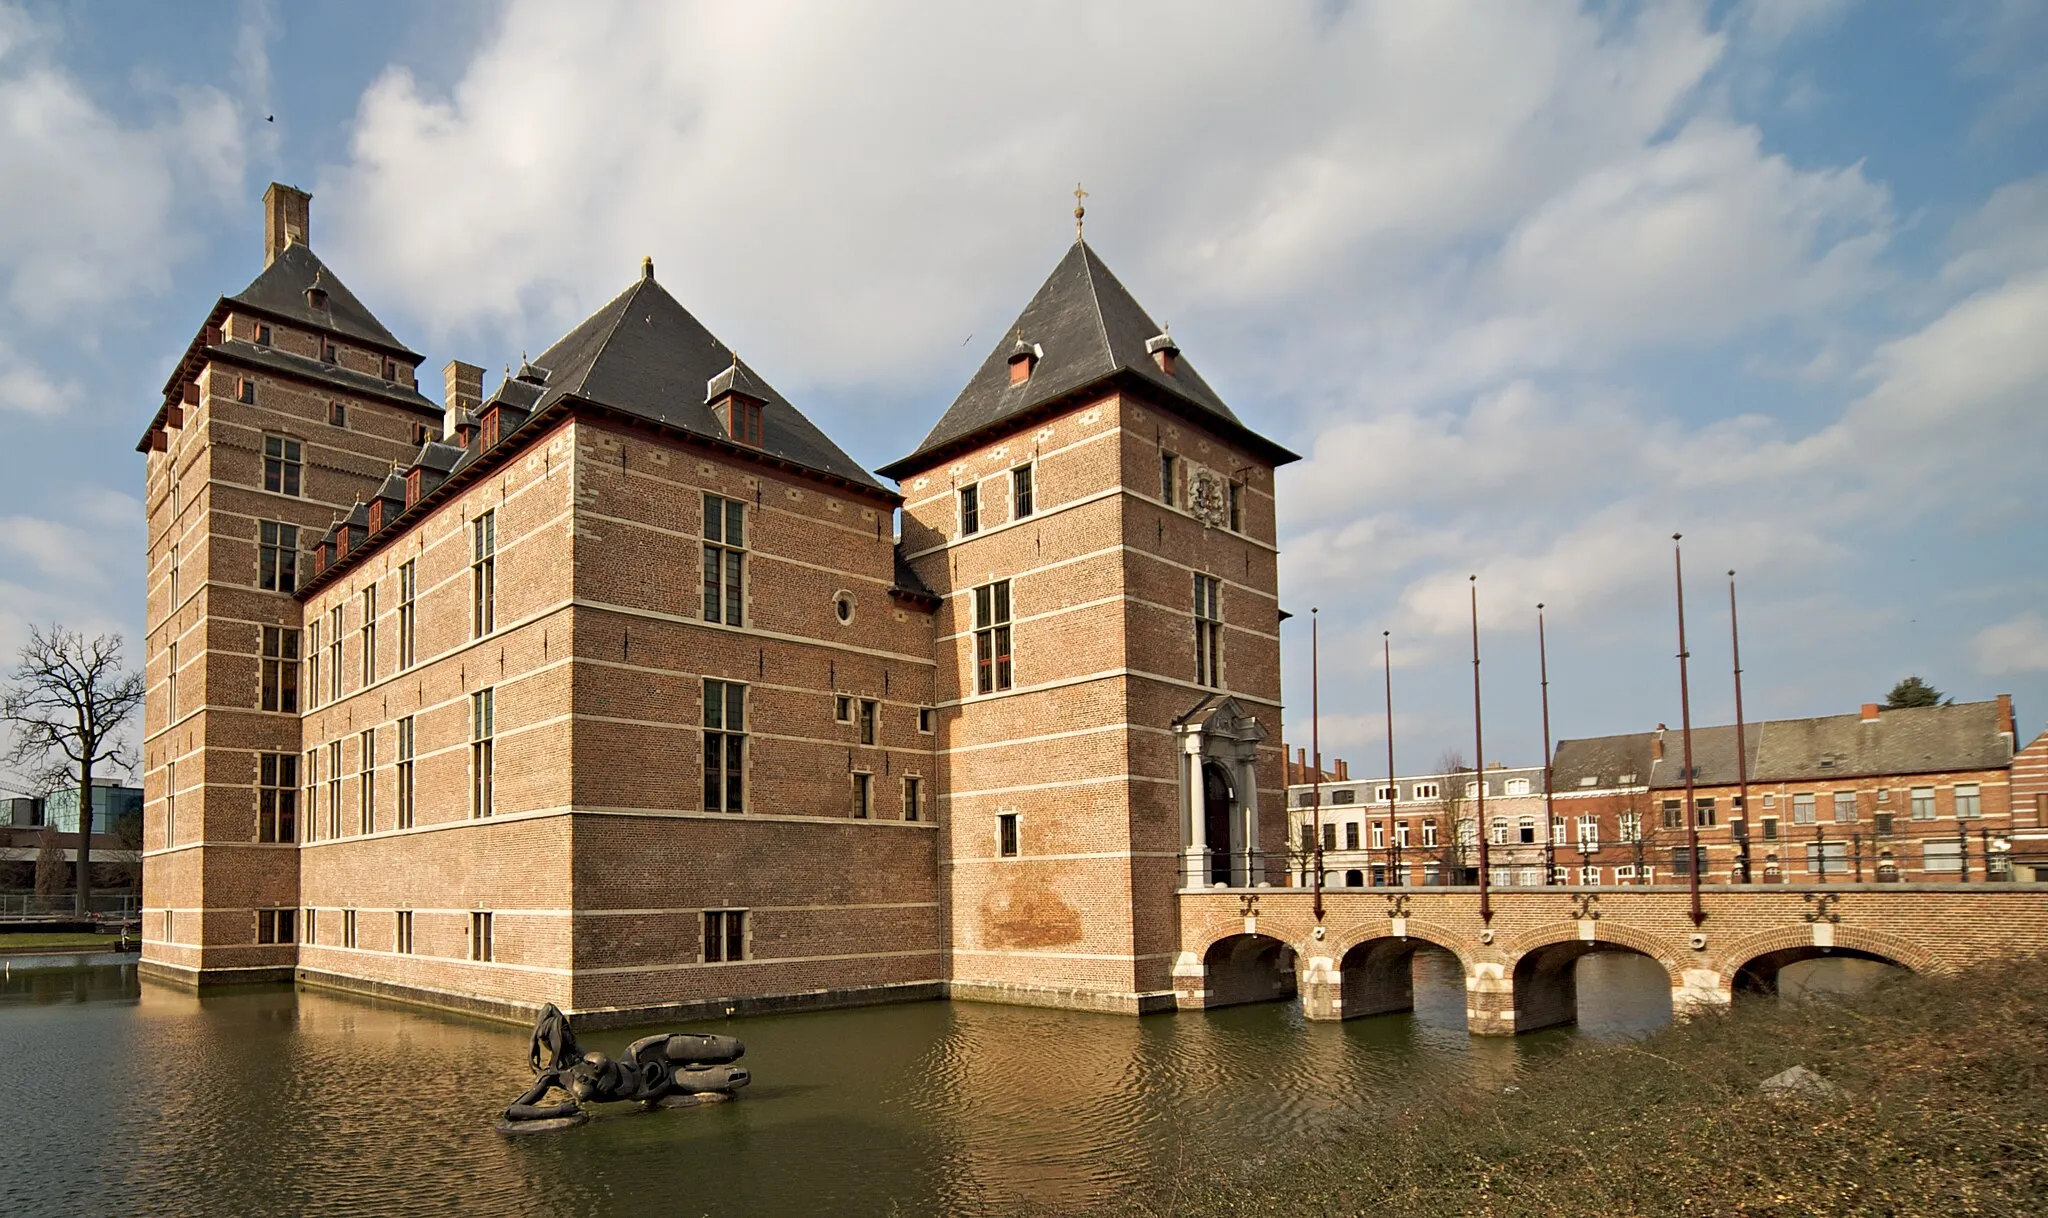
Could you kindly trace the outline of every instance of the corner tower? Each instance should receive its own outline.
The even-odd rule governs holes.
[[[136,447],[146,456],[147,582],[144,736],[144,967],[184,981],[282,975],[297,961],[300,841],[306,812],[300,713],[306,702],[299,664],[316,649],[296,594],[308,575],[304,550],[438,429],[440,410],[417,391],[418,356],[398,341],[313,253],[308,243],[310,195],[273,183],[265,194],[265,268],[240,294],[219,298],[165,384],[163,399]]]
[[[898,480],[904,495],[901,558],[939,598],[936,651],[942,786],[941,881],[954,996],[1142,1013],[1173,1006],[1170,971],[1177,946],[1176,891],[1218,882],[1251,883],[1284,873],[1274,469],[1298,457],[1243,425],[1084,241],[1078,239],[917,450],[879,471]]]

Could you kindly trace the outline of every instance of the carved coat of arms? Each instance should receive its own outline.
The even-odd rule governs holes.
[[[1228,508],[1227,489],[1224,479],[1214,471],[1199,469],[1194,472],[1189,482],[1189,505],[1192,513],[1210,527],[1223,529],[1228,523]]]

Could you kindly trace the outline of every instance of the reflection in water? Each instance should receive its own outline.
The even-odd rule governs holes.
[[[938,1213],[1025,1201],[1072,1210],[1130,1184],[1160,1182],[1190,1162],[1241,1157],[1247,1148],[1337,1131],[1451,1078],[1508,1079],[1527,1052],[1572,1036],[1638,1034],[1668,1020],[1668,980],[1644,958],[1604,953],[1578,961],[1582,1026],[1515,1039],[1467,1037],[1463,980],[1451,956],[1430,950],[1415,955],[1415,1012],[1339,1023],[1306,1023],[1295,1004],[1246,1005],[1199,1016],[1132,1018],[940,1001],[701,1026],[743,1036],[755,1082],[738,1102],[642,1115],[627,1104],[576,1130],[508,1138],[490,1128],[495,1114],[527,1084],[526,1030],[279,985],[194,994],[138,980],[131,962],[11,963],[0,983],[0,1050],[11,1086],[37,1113],[0,1140],[0,1212],[455,1214],[525,1212],[579,1215],[635,1210],[707,1214]],[[638,1033],[626,1028],[583,1037],[615,1055]]]
[[[1877,960],[1836,957],[1796,962],[1785,966],[1778,973],[1779,994],[1782,998],[1839,997],[1863,993],[1888,980],[1907,975],[1905,969]]]

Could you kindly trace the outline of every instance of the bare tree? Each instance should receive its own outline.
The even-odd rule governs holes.
[[[1464,780],[1459,776],[1473,770],[1459,749],[1449,747],[1441,754],[1436,768],[1440,775],[1436,805],[1440,820],[1435,851],[1426,851],[1450,873],[1449,883],[1462,883],[1470,862],[1468,856],[1470,844],[1465,841],[1461,828],[1468,801]],[[1477,831],[1484,832],[1484,826],[1477,826]]]
[[[59,834],[55,828],[46,825],[40,834],[34,874],[34,892],[39,901],[52,901],[66,886],[69,879]]]
[[[116,633],[89,638],[55,624],[48,628],[32,626],[9,685],[0,696],[0,719],[12,724],[16,736],[5,760],[21,768],[60,765],[76,780],[79,797],[79,831],[76,867],[76,914],[88,915],[91,881],[92,786],[95,770],[102,765],[125,766],[128,761],[118,733],[142,702],[145,688],[142,674],[124,672],[121,660],[122,638]]]

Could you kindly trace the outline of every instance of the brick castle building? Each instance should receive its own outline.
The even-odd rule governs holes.
[[[481,368],[450,362],[439,406],[418,391],[420,363],[311,251],[308,195],[277,184],[266,193],[265,267],[245,291],[219,300],[175,369],[139,446],[147,460],[148,555],[144,969],[189,984],[284,977],[519,1018],[544,1001],[602,1021],[949,995],[1136,1012],[1171,1007],[1181,886],[1252,879],[1284,836],[1273,469],[1295,456],[1242,424],[1083,241],[1078,239],[923,443],[876,479],[667,293],[648,264],[626,290],[485,395]]]

